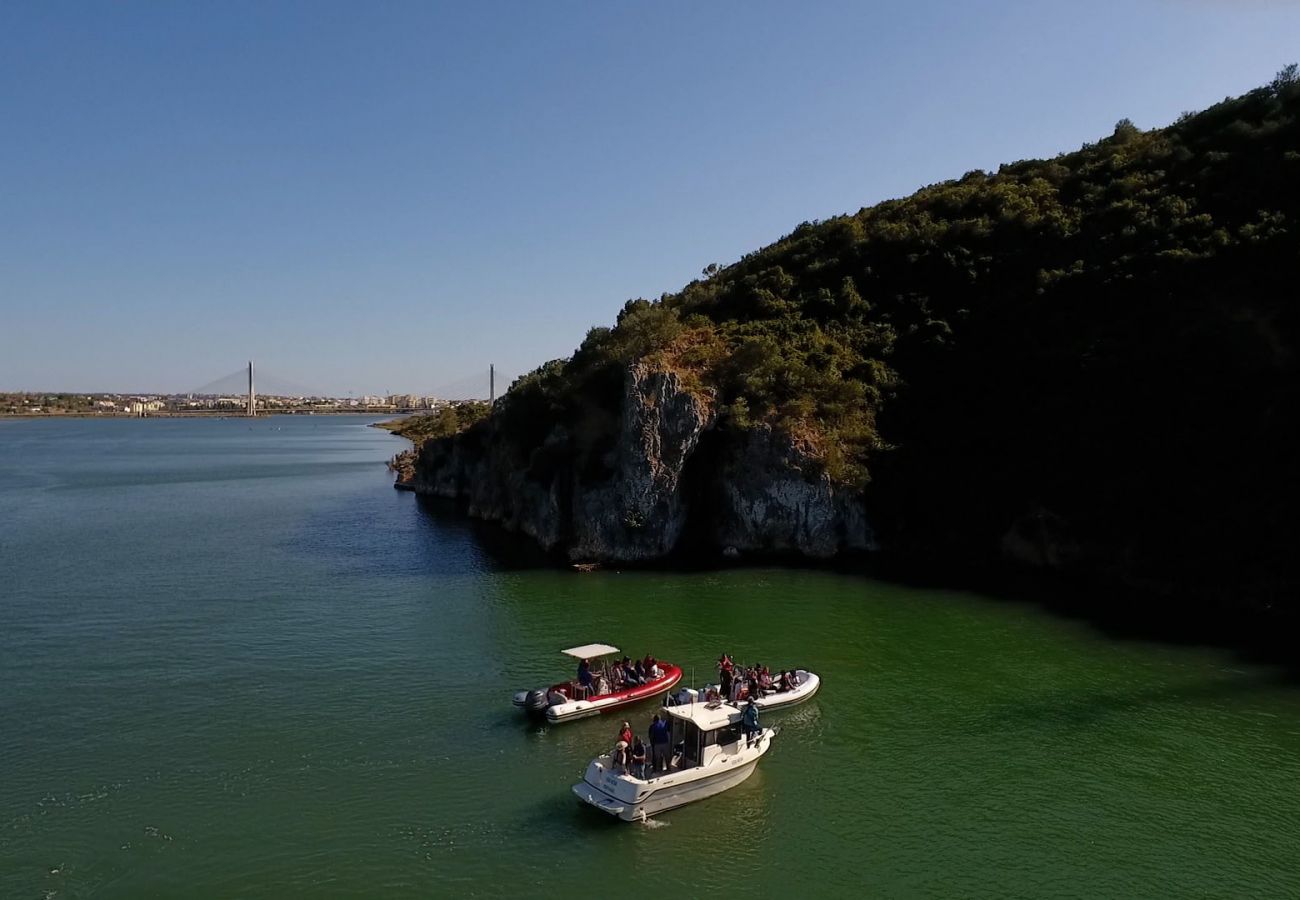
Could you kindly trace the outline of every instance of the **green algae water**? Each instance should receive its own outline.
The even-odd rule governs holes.
[[[1244,663],[1229,653],[1116,640],[1030,605],[805,570],[756,569],[684,574],[556,571],[502,551],[510,543],[443,506],[392,490],[383,461],[404,444],[354,418],[0,422],[0,898],[590,896],[910,897],[1300,896],[1300,690],[1274,670]],[[808,704],[767,718],[784,726],[773,750],[743,786],[641,825],[621,824],[579,804],[569,791],[589,758],[610,745],[617,722],[605,717],[547,729],[520,718],[509,696],[569,672],[560,647],[598,640],[679,662],[702,682],[722,649],[746,661],[805,665],[824,676],[823,691]],[[654,708],[641,705],[631,716],[640,731]]]

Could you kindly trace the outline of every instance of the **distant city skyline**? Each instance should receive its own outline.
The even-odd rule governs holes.
[[[978,168],[1066,151],[1106,135],[1121,117],[1148,129],[1260,85],[1300,53],[1300,6],[1272,1],[1148,0],[1079,4],[1010,2],[991,7],[932,0],[890,5],[843,3],[473,5],[395,2],[375,8],[335,2],[119,4],[6,3],[0,18],[0,391],[185,392],[255,359],[280,377],[334,395],[426,394],[497,364],[499,385],[549,359],[571,354],[590,326],[611,324],[626,299],[678,290],[709,263],[727,264],[811,220],[842,214]]]

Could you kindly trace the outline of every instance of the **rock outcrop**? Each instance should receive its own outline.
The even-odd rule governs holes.
[[[742,553],[765,552],[796,553],[815,558],[829,558],[845,551],[865,551],[877,549],[859,493],[835,485],[822,470],[813,449],[764,425],[737,436],[726,454],[717,485],[716,506],[711,514],[713,537],[721,547],[732,547]]]
[[[718,429],[718,407],[711,393],[690,389],[680,374],[641,363],[627,370],[616,440],[601,458],[598,478],[576,471],[573,436],[562,426],[553,427],[538,447],[518,447],[499,435],[492,420],[454,437],[428,441],[400,466],[398,486],[425,494],[462,500],[471,515],[498,522],[576,560],[643,562],[686,551],[737,554],[797,554],[823,559],[845,552],[875,549],[860,493],[836,485],[820,470],[812,449],[766,426],[746,430]]]

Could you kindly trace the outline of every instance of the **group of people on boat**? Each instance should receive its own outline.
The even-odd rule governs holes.
[[[613,761],[623,774],[632,774],[639,778],[645,779],[647,775],[667,772],[674,763],[673,756],[670,752],[671,726],[665,717],[655,713],[647,732],[647,740],[643,742],[640,736],[633,733],[630,722],[623,721],[613,753]]]
[[[680,767],[686,749],[682,742],[670,750],[671,736],[671,725],[665,716],[655,713],[647,732],[647,740],[643,742],[640,736],[634,734],[629,721],[624,721],[620,728],[612,755],[613,764],[621,773],[643,779]],[[758,709],[752,698],[743,709],[740,724],[746,738],[746,746],[751,744],[760,731]]]
[[[631,660],[627,656],[610,664],[605,672],[594,670],[589,659],[582,659],[579,664],[577,675],[577,687],[583,696],[601,695],[619,691],[650,683],[662,676],[662,670],[654,656],[647,654],[643,659]]]
[[[723,653],[717,662],[720,684],[719,699],[735,703],[769,694],[793,690],[798,687],[799,681],[795,670],[781,670],[775,678],[767,666],[761,664],[740,668],[733,662],[728,654]]]

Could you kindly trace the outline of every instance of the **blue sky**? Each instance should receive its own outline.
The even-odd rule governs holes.
[[[284,379],[336,394],[431,390],[494,363],[513,374],[572,351],[590,325],[610,323],[625,299],[677,290],[709,262],[730,262],[808,220],[835,215],[1000,162],[1055,154],[1107,134],[1121,116],[1147,128],[1261,84],[1300,54],[1300,5],[1282,0],[1128,0],[1124,2],[769,2],[269,3],[79,3],[10,1],[0,5],[0,390],[189,390],[232,371],[249,357]]]

